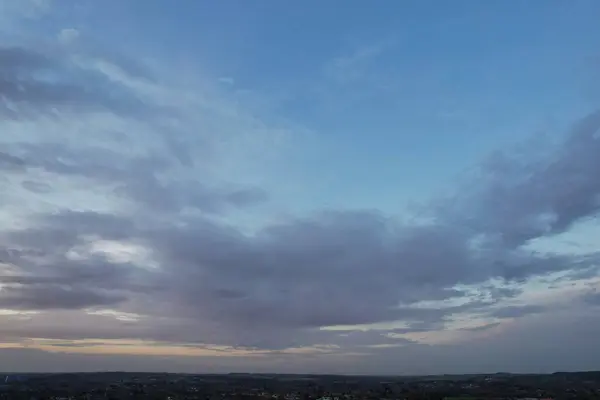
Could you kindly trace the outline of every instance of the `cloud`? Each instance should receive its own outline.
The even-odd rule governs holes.
[[[11,0],[2,0],[0,3],[0,21],[2,24],[4,29],[9,28],[16,29],[20,26],[18,24],[24,20],[36,20],[47,14],[51,8],[52,0],[26,0],[15,2]]]
[[[493,323],[477,326],[476,327],[462,328],[463,330],[471,332],[479,332],[484,331],[495,328],[496,327],[500,325],[500,322],[496,322],[494,323]]]
[[[349,354],[311,354],[274,352],[267,356],[251,357],[247,356],[233,357],[191,357],[161,356],[159,361],[150,355],[101,354],[82,354],[58,347],[51,353],[34,349],[0,349],[0,367],[24,370],[47,371],[72,371],[87,368],[94,370],[176,371],[193,372],[229,372],[233,371],[272,372],[274,368],[283,373],[301,373],[308,371],[315,373],[377,374],[414,374],[475,373],[505,371],[550,373],[557,371],[590,370],[597,368],[598,351],[594,343],[600,327],[594,313],[569,310],[553,315],[538,315],[531,319],[520,319],[518,323],[502,329],[503,335],[488,335],[485,331],[465,342],[440,345],[405,344],[394,347],[362,347],[362,351]],[[573,343],[568,346],[556,346],[556,343]],[[371,332],[365,336],[375,336]]]
[[[235,80],[231,77],[221,77],[217,80],[221,83],[225,85],[233,85],[235,84]]]
[[[556,235],[564,232],[583,219],[593,217],[597,214],[600,208],[600,184],[594,177],[594,172],[600,168],[600,162],[596,156],[600,148],[600,112],[593,112],[574,125],[568,136],[548,156],[531,158],[527,152],[521,154],[495,153],[482,164],[481,172],[482,180],[474,182],[470,200],[457,202],[461,210],[452,209],[456,213],[454,217],[457,222],[470,220],[468,227],[490,237],[494,236],[508,246],[517,247],[535,238]]]
[[[143,114],[148,117],[157,112],[157,108],[152,109],[139,97],[112,82],[104,74],[80,66],[70,60],[68,54],[64,54],[58,47],[45,50],[14,46],[0,48],[0,93],[2,100],[0,111],[3,117],[12,119],[31,118],[40,114],[53,115],[60,111],[88,112],[92,109],[100,110],[104,109],[112,112],[131,116]]]
[[[499,318],[517,318],[532,314],[536,314],[544,311],[546,309],[542,306],[536,305],[526,305],[524,306],[510,306],[495,310],[490,314],[494,317]]]
[[[99,293],[95,291],[67,288],[49,285],[47,282],[41,285],[27,285],[24,287],[3,287],[2,294],[0,297],[0,307],[7,309],[43,310],[56,308],[63,309],[69,309],[73,308],[78,309],[94,305],[114,305],[124,300],[124,298],[106,293]]]
[[[65,44],[70,44],[77,40],[80,34],[80,33],[77,29],[71,28],[65,28],[60,31],[58,37],[59,41],[60,41]]]
[[[25,161],[22,159],[13,155],[2,152],[0,152],[0,161],[2,168],[13,169],[19,169],[25,166]]]
[[[600,305],[600,293],[598,293],[595,289],[595,291],[588,293],[584,296],[584,301],[592,305]]]
[[[377,57],[381,55],[384,50],[389,47],[389,43],[383,42],[375,45],[365,46],[359,47],[349,54],[340,56],[333,59],[326,63],[324,67],[324,74],[327,79],[339,85],[346,85],[354,83],[363,79],[368,72],[369,67]]]

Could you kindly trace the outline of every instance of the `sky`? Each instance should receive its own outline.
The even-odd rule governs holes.
[[[545,372],[600,369],[600,224],[600,24],[600,2],[592,0],[562,1],[365,1],[351,0],[276,2],[169,0],[0,0],[0,371],[84,371],[255,372],[411,375],[444,373]]]

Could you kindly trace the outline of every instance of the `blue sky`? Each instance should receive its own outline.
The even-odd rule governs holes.
[[[307,199],[295,192],[281,201],[296,204],[304,211],[323,206],[382,207],[389,212],[398,212],[407,200],[421,200],[439,191],[443,184],[479,161],[482,155],[520,140],[536,132],[561,132],[574,119],[592,109],[597,97],[591,90],[597,69],[598,29],[593,21],[599,4],[590,0],[567,4],[551,1],[541,4],[464,1],[453,5],[436,2],[383,2],[376,7],[365,7],[361,2],[297,3],[202,2],[184,1],[166,7],[163,1],[106,2],[101,8],[89,2],[55,14],[43,26],[43,32],[73,25],[82,37],[109,51],[152,60],[166,75],[176,62],[185,75],[168,77],[177,80],[198,79],[199,74],[222,84],[224,90],[275,121],[312,132],[315,141],[294,137],[294,149],[287,161],[299,181],[314,186]]]
[[[596,216],[600,207],[598,118],[600,49],[599,3],[595,1],[378,1],[283,2],[130,0],[118,1],[0,0],[0,182],[0,219],[5,227],[0,232],[0,354],[28,354],[19,369],[75,369],[85,360],[90,369],[251,370],[382,373],[476,372],[482,370],[540,371],[599,368],[589,343],[580,340],[570,357],[546,357],[549,347],[578,335],[593,336],[600,326],[588,322],[597,313],[599,277]],[[548,334],[534,343],[522,338],[542,329]],[[525,348],[531,361],[521,363]]]

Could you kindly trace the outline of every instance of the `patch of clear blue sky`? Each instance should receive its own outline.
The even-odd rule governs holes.
[[[589,94],[598,77],[600,44],[600,1],[590,0],[562,1],[493,0],[429,1],[365,0],[291,1],[112,0],[81,13],[86,25],[78,27],[123,50],[165,59],[176,74],[178,60],[196,64],[215,77],[233,77],[235,88],[251,91],[268,100],[269,112],[317,132],[319,146],[299,149],[296,156],[288,159],[306,191],[294,200],[301,210],[324,206],[373,207],[395,212],[406,199],[423,199],[443,188],[454,177],[490,151],[522,139],[538,130],[564,130],[570,120],[592,109],[598,100]]]

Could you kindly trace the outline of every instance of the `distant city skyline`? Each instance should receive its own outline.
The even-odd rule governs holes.
[[[282,2],[129,0],[0,0],[0,361],[0,371],[86,371],[255,372],[414,375],[449,373],[546,372],[600,369],[600,319],[600,232],[597,218],[600,205],[599,1],[377,1]]]

